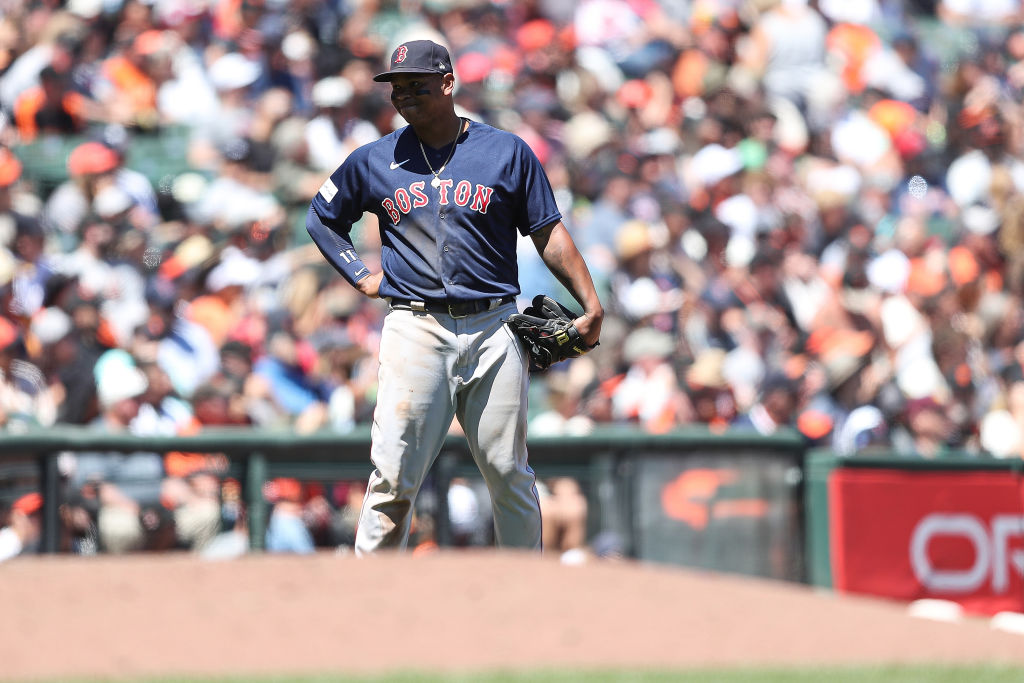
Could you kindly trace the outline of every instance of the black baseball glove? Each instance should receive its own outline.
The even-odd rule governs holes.
[[[578,357],[594,348],[585,342],[573,323],[576,316],[567,308],[549,296],[538,294],[523,312],[513,314],[504,320],[514,334],[525,346],[535,369],[543,370],[555,363],[570,358]]]

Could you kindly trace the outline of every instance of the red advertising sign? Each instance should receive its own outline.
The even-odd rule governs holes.
[[[1024,481],[1018,474],[1002,471],[913,471],[890,469],[838,468],[829,478],[830,551],[834,585],[837,590],[909,600],[935,598],[957,601],[970,613],[991,614],[1004,610],[1024,612]]]

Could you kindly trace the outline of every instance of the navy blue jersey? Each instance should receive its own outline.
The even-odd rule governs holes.
[[[330,177],[311,201],[306,229],[329,262],[353,285],[369,273],[352,244],[350,230],[366,211],[378,216],[381,233],[383,278],[379,291],[381,297],[464,300],[519,294],[516,248],[519,235],[528,235],[561,219],[550,184],[539,160],[520,137],[481,123],[471,122],[452,153],[450,144],[436,150],[421,145],[413,129],[407,126],[355,150]],[[424,152],[441,182],[437,188],[430,184],[434,177],[424,158]]]

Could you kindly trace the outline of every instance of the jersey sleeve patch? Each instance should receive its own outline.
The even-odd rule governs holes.
[[[318,192],[326,202],[330,203],[339,190],[329,177],[327,178],[320,188]]]

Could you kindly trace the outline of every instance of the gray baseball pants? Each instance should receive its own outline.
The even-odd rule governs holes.
[[[356,555],[366,555],[383,548],[406,548],[415,498],[428,471],[440,451],[454,415],[466,434],[471,453],[488,487],[492,503],[496,542],[499,546],[541,549],[541,517],[534,472],[528,464],[526,446],[528,358],[501,318],[517,311],[513,302],[495,309],[458,318],[443,314],[392,309],[385,318],[381,336],[378,392],[371,433],[371,460],[375,468],[370,477],[361,510],[355,544]]]

